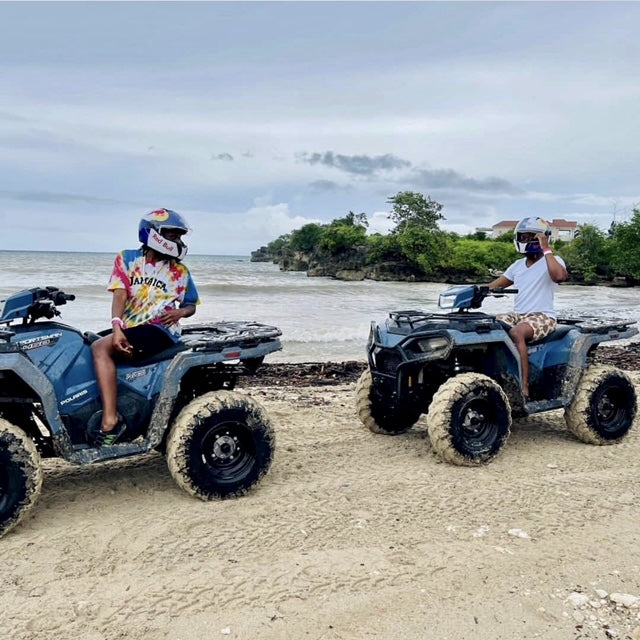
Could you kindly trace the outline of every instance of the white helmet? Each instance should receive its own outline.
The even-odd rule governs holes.
[[[551,234],[551,228],[548,222],[539,217],[526,217],[518,223],[514,231],[514,246],[519,253],[526,254],[530,254],[543,253],[537,238],[532,240],[524,238],[521,234],[537,234],[544,233],[548,238]]]

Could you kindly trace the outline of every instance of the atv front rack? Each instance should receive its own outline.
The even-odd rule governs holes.
[[[412,329],[424,322],[443,314],[426,313],[422,311],[414,310],[402,310],[398,311],[393,311],[389,313],[389,318],[398,324],[408,324]]]

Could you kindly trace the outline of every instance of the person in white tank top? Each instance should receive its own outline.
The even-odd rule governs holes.
[[[511,264],[503,273],[488,285],[490,289],[504,288],[513,285],[518,289],[514,303],[514,309],[512,313],[498,315],[497,318],[511,326],[509,334],[520,354],[522,371],[522,391],[527,401],[529,397],[528,378],[529,363],[526,343],[543,338],[551,333],[556,327],[556,316],[553,303],[555,290],[560,282],[565,281],[568,275],[564,261],[554,255],[549,245],[551,231],[549,223],[538,217],[527,217],[520,221],[514,230],[514,244],[517,251],[526,256]]]

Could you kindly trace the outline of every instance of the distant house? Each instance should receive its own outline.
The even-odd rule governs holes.
[[[552,233],[551,239],[554,241],[560,239],[567,241],[573,240],[576,236],[577,227],[578,225],[576,221],[570,221],[563,219],[554,219],[550,221]],[[503,220],[489,227],[480,227],[475,230],[479,232],[485,232],[489,238],[496,238],[506,233],[512,233],[520,220]]]

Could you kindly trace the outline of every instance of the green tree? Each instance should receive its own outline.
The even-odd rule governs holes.
[[[367,237],[368,252],[367,253],[367,263],[372,264],[377,262],[394,261],[399,261],[405,258],[400,242],[400,236],[391,234],[383,235],[378,233]]]
[[[290,239],[290,234],[283,234],[274,240],[268,243],[267,247],[266,247],[268,255],[274,257],[279,257],[282,253],[283,249],[288,246]]]
[[[579,235],[573,241],[560,245],[557,241],[553,246],[564,259],[568,268],[576,275],[580,275],[586,283],[594,283],[598,276],[607,276],[610,270],[609,266],[610,248],[607,236],[597,226],[586,224],[579,227]]]
[[[453,242],[449,235],[440,231],[431,231],[415,225],[408,225],[404,231],[398,237],[400,246],[406,258],[420,266],[426,274],[432,274],[438,272],[447,262],[447,257]]]
[[[468,238],[463,238],[453,243],[449,256],[448,269],[471,276],[485,278],[489,275],[491,270],[505,270],[518,256],[514,246],[494,240],[480,240]]]
[[[350,211],[346,216],[342,218],[338,218],[332,221],[332,223],[344,224],[348,226],[361,226],[367,229],[369,225],[366,214],[363,212],[356,214],[352,211]]]
[[[364,226],[349,224],[345,224],[341,221],[333,221],[322,230],[322,233],[318,243],[319,250],[326,250],[333,255],[344,252],[359,245],[366,245],[366,230]]]
[[[483,241],[488,239],[485,231],[475,231],[477,232],[467,234],[464,238],[472,240],[476,240]]]
[[[290,234],[289,247],[293,250],[307,253],[312,252],[319,242],[324,232],[323,226],[315,223],[308,223],[299,229],[295,230]]]
[[[611,244],[611,263],[616,272],[623,276],[632,278],[635,280],[640,280],[640,209],[635,208],[630,222],[626,223],[617,223],[613,230],[613,236]]]
[[[388,198],[387,203],[393,205],[392,210],[388,217],[396,224],[391,233],[401,233],[411,226],[428,231],[434,231],[438,229],[438,221],[444,219],[444,216],[440,213],[443,207],[441,204],[419,193],[407,191],[397,193],[395,196]]]

